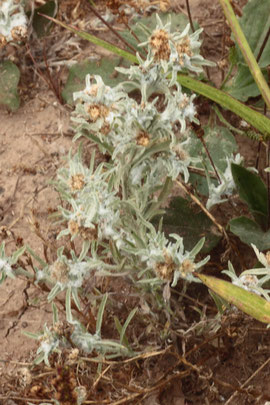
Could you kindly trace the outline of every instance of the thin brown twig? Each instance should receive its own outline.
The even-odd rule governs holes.
[[[214,217],[206,208],[195,195],[193,195],[183,183],[179,181],[176,181],[176,183],[185,193],[189,195],[192,200],[197,204],[208,217],[218,229],[224,236],[226,239],[228,243],[229,241],[229,239],[224,227],[218,223]]]
[[[142,42],[140,40],[134,31],[124,19],[123,22],[123,23],[128,30],[130,31],[131,35],[135,38],[138,43]],[[147,53],[147,51],[145,47],[140,48],[143,50],[146,55]]]
[[[270,361],[270,357],[252,374],[240,387],[240,389],[246,388],[244,387],[262,370]],[[234,399],[238,392],[234,392],[231,396],[226,402],[224,405],[228,405]]]
[[[189,20],[191,28],[194,34],[195,30],[193,23],[190,9],[189,0],[186,0],[186,4],[188,15]]]
[[[99,382],[104,376],[111,367],[111,365],[108,365],[103,372],[99,374],[96,380],[93,384],[92,386],[92,390],[96,389],[97,386]]]
[[[17,396],[7,395],[9,396],[0,396],[0,399],[3,400],[19,400],[24,401],[28,403],[32,401],[33,402],[38,402],[38,403],[42,402],[46,402],[55,403],[55,400],[47,399],[29,398]]]
[[[258,63],[264,50],[266,44],[270,36],[270,26],[268,30],[268,31],[265,37],[260,49],[256,59],[256,60]]]
[[[186,0],[186,6],[189,20],[191,28],[194,34],[195,30],[193,22],[191,13],[190,9],[189,0]],[[208,67],[209,66],[205,66],[205,68],[208,80],[210,80],[210,75]],[[201,52],[201,53],[204,58],[204,55],[202,51]]]
[[[138,360],[142,360],[157,356],[164,354],[171,349],[171,346],[166,347],[168,348],[158,351],[150,352],[139,355],[125,360],[117,361],[111,361],[103,359],[93,358],[80,357],[79,359],[84,361],[87,362],[101,363],[105,364],[114,365],[125,364],[133,362]]]
[[[105,24],[110,31],[114,33],[115,36],[123,43],[134,52],[135,56],[136,54],[136,49],[130,44],[114,29],[111,24],[108,23],[88,1],[87,4],[87,5],[94,14]]]
[[[205,141],[204,138],[204,132],[203,128],[198,125],[194,123],[192,125],[195,131],[195,133],[197,137],[201,142],[206,153],[210,161],[212,167],[214,171],[219,183],[221,184],[221,180],[216,168],[216,167],[209,151]]]
[[[60,89],[59,81],[59,77],[58,80],[57,86],[51,75],[50,69],[48,63],[46,49],[46,41],[44,41],[43,52],[43,56],[47,74],[48,75],[48,79],[51,84],[51,87],[53,91],[60,103],[61,104],[63,105],[64,104]]]

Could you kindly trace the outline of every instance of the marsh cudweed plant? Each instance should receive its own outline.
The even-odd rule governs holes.
[[[64,347],[72,350],[74,346],[86,353],[96,352],[112,356],[133,354],[131,350],[123,345],[123,332],[120,341],[101,339],[101,326],[107,295],[101,300],[97,317],[97,329],[94,335],[90,334],[84,325],[75,319],[71,309],[73,304],[81,310],[80,296],[83,292],[84,282],[101,276],[128,277],[141,291],[148,291],[168,306],[170,299],[170,286],[175,286],[180,278],[185,282],[198,282],[193,273],[201,268],[210,258],[199,261],[195,259],[205,242],[202,238],[191,251],[186,250],[182,238],[174,234],[167,237],[162,230],[162,222],[156,229],[151,222],[154,217],[164,213],[163,209],[175,181],[180,175],[186,183],[189,179],[189,166],[199,164],[202,158],[191,156],[192,141],[189,124],[193,122],[199,123],[194,104],[195,95],[185,93],[177,81],[178,72],[201,73],[204,65],[211,65],[200,54],[200,30],[190,35],[189,24],[182,33],[170,33],[170,22],[164,25],[157,15],[157,27],[142,46],[148,46],[147,58],[143,60],[137,55],[139,64],[126,69],[118,68],[121,73],[127,76],[127,80],[113,88],[106,85],[99,75],[87,75],[85,89],[73,94],[77,105],[73,115],[76,134],[74,140],[85,137],[94,141],[101,153],[107,155],[103,163],[97,163],[93,151],[90,163],[86,166],[82,157],[82,146],[75,155],[69,154],[66,165],[59,170],[56,185],[64,203],[58,210],[65,228],[57,237],[64,236],[81,245],[81,253],[69,252],[68,258],[63,247],[59,249],[56,261],[49,265],[40,260],[41,268],[36,268],[35,283],[45,282],[51,289],[47,299],[52,302],[59,293],[66,293],[67,327],[60,326],[56,307],[53,303],[53,327],[45,326],[44,331],[34,337],[40,341],[37,362],[44,361],[48,364],[51,352],[60,351]],[[240,161],[240,157],[227,156],[227,170],[220,174],[221,184],[217,187],[208,176],[209,190],[208,206],[224,201],[235,189],[229,165],[231,161]],[[14,274],[13,266],[20,251],[11,259],[6,258],[2,247],[0,265],[2,279]],[[125,324],[126,328],[136,310],[129,315]],[[129,97],[131,90],[136,90],[136,98]]]

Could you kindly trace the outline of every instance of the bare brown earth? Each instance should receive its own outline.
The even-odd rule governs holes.
[[[205,288],[194,286],[190,287],[185,295],[179,299],[179,304],[174,307],[175,316],[169,322],[162,313],[156,324],[149,320],[138,295],[128,284],[116,284],[111,280],[105,280],[101,289],[116,294],[117,298],[107,314],[103,333],[108,335],[115,315],[124,320],[134,306],[141,306],[141,315],[132,326],[129,339],[137,338],[138,345],[144,352],[138,359],[128,361],[124,359],[102,365],[102,375],[98,374],[96,364],[89,359],[65,367],[65,355],[59,360],[52,361],[51,369],[43,365],[32,367],[31,362],[35,356],[37,346],[36,342],[23,335],[23,331],[37,332],[42,329],[45,323],[51,324],[51,306],[47,302],[45,292],[20,279],[12,280],[8,279],[0,287],[0,404],[8,405],[47,402],[52,402],[62,389],[59,384],[74,378],[77,384],[87,387],[87,404],[141,404],[145,405],[230,404],[265,404],[270,401],[269,332],[264,326],[237,312],[223,317],[220,323],[213,321],[217,311]],[[70,123],[70,107],[62,106],[55,95],[37,73],[38,65],[45,75],[40,41],[32,40],[31,49],[36,58],[37,67],[33,65],[29,57],[24,59],[20,87],[22,102],[18,112],[11,114],[4,109],[0,110],[0,242],[5,241],[6,251],[10,253],[23,244],[27,244],[45,260],[44,246],[55,245],[56,227],[48,217],[60,203],[59,196],[49,183],[55,176],[70,148],[77,149],[72,142],[72,131]],[[207,58],[219,62],[226,58],[227,48],[223,48],[224,35],[228,35],[218,0],[190,0],[191,14],[205,29],[203,51]],[[47,47],[57,50],[49,55],[49,64],[57,61],[80,60],[90,54],[101,56],[105,52],[56,28],[47,40]],[[60,2],[60,19],[75,24],[90,31],[94,17],[82,1],[69,0]],[[254,258],[248,249],[232,237],[235,252],[234,260],[242,267],[253,265]],[[221,243],[211,255],[211,261],[206,270],[212,274],[225,267],[220,259],[226,247]],[[237,138],[243,155],[249,163],[254,164],[256,155],[255,144],[243,138]],[[210,71],[212,81],[217,85],[222,81],[222,69],[215,68]],[[187,13],[185,0],[170,2],[174,11]],[[74,404],[69,389],[65,386],[67,396],[60,399],[61,404]],[[93,31],[114,41],[107,28]],[[59,76],[62,82],[66,81],[67,71],[64,62]],[[97,2],[99,11],[104,10],[104,2]],[[222,213],[223,219],[230,216],[230,211]],[[237,6],[240,10],[244,2],[238,1]],[[55,253],[49,249],[51,261]],[[52,67],[54,75],[60,70]]]

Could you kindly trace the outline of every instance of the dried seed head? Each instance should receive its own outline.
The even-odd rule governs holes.
[[[30,371],[27,367],[22,367],[24,368],[19,369],[19,374],[20,380],[23,386],[26,386],[31,384],[32,382],[32,375]]]
[[[14,41],[22,41],[25,37],[26,39],[27,33],[27,28],[24,26],[15,26],[11,31],[11,35]]]
[[[79,230],[79,226],[77,222],[73,220],[70,220],[68,223],[68,228],[72,236],[73,235],[78,234]]]
[[[169,44],[169,36],[168,32],[162,29],[158,29],[160,30],[155,30],[150,39],[150,45],[152,49],[152,51],[154,55],[154,59],[158,61],[161,60],[169,60],[171,52]]]
[[[266,256],[267,263],[270,267],[270,251],[267,251]]]
[[[69,362],[73,362],[77,360],[79,354],[79,350],[78,348],[75,348],[71,349],[71,350],[68,356],[68,360]]]
[[[97,240],[98,236],[98,225],[95,225],[95,228],[90,228],[80,227],[79,229],[79,233],[81,237],[85,240],[93,241]]]
[[[5,47],[6,43],[7,45],[7,40],[5,36],[1,34],[0,35],[0,49],[4,47]]]
[[[190,47],[190,38],[187,36],[181,39],[182,40],[177,43],[176,44],[176,48],[179,58],[179,64],[182,66],[184,63],[183,55],[185,54],[192,58],[193,54],[193,53]]]
[[[67,283],[68,281],[68,277],[69,269],[68,265],[62,262],[58,261],[57,261],[51,266],[50,271],[50,276],[52,280],[56,282]]]
[[[101,128],[100,131],[103,135],[108,135],[109,131],[110,133],[111,128],[109,124],[105,122]]]
[[[148,146],[150,141],[150,137],[148,133],[144,131],[140,131],[137,136],[136,139],[136,140],[137,145],[144,146],[142,147],[146,147]]]
[[[195,271],[195,264],[191,261],[189,259],[185,259],[182,263],[180,267],[180,272],[181,272],[183,276],[185,276],[189,273],[191,273]]]
[[[173,147],[173,150],[176,154],[178,158],[182,161],[183,161],[187,160],[189,156],[188,153],[179,145],[177,145]]]
[[[85,185],[85,179],[83,174],[82,173],[78,173],[78,174],[71,176],[71,178],[69,184],[72,191],[82,190]]]
[[[164,257],[164,262],[160,262],[156,264],[155,269],[154,269],[159,278],[160,278],[163,280],[171,281],[173,273],[175,269],[175,265],[171,257],[165,249],[163,253]]]
[[[95,122],[100,118],[104,118],[108,116],[109,114],[109,108],[104,105],[100,104],[90,104],[92,105],[87,104],[85,107],[85,111],[89,114],[91,122]]]

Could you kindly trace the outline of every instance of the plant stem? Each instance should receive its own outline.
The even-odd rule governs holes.
[[[112,26],[112,25],[107,22],[97,11],[90,3],[90,0],[89,1],[89,3],[87,3],[88,6],[95,15],[105,24],[110,31],[114,33],[121,42],[126,46],[132,50],[135,55],[137,53],[136,49],[123,38]]]
[[[176,183],[185,193],[189,195],[192,200],[197,204],[208,217],[218,229],[219,230],[221,234],[223,234],[227,242],[229,242],[229,238],[224,227],[218,223],[214,217],[206,208],[195,195],[191,193],[185,185],[181,182],[177,180]]]
[[[266,44],[269,38],[270,34],[270,26],[263,42],[259,52],[257,56],[256,60],[258,63],[260,59]]]
[[[270,227],[270,174],[268,171],[267,174],[267,183],[268,201],[268,206],[267,219],[268,217],[267,226],[267,231]],[[267,152],[266,161],[266,166],[269,167],[270,165],[270,141],[269,139],[267,143],[266,154]],[[265,113],[266,115],[266,104],[264,109]]]
[[[213,160],[211,156],[205,141],[203,137],[204,137],[204,132],[203,128],[193,123],[192,127],[193,126],[195,130],[195,133],[197,137],[201,142],[206,153],[209,159],[213,169],[215,173],[219,183],[221,184],[221,180],[216,168]]]
[[[186,0],[186,4],[188,15],[189,20],[191,28],[194,34],[195,30],[193,23],[190,9],[189,0]]]
[[[251,73],[260,91],[262,96],[266,103],[268,108],[270,109],[270,90],[266,81],[264,77],[249,45],[242,30],[238,21],[235,15],[229,0],[219,0],[222,7],[227,20],[232,31],[234,35],[236,41],[240,49],[245,60],[249,67]]]

